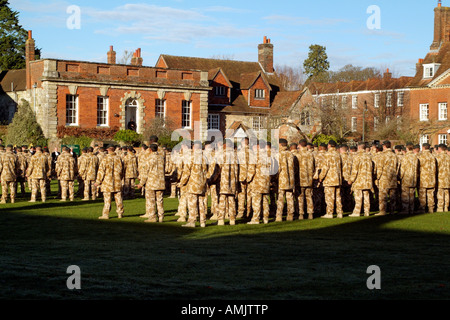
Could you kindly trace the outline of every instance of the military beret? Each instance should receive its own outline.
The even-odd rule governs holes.
[[[333,140],[331,140],[327,143],[331,146],[334,147],[336,147],[337,143]]]

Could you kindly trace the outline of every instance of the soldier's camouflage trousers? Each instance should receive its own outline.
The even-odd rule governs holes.
[[[190,192],[187,196],[188,208],[189,212],[188,223],[195,223],[197,220],[198,215],[199,217],[200,223],[205,223],[206,221],[206,208],[204,204],[205,202],[205,195],[191,194]]]
[[[158,215],[158,217],[162,219],[164,217],[163,196],[164,191],[162,190],[158,190],[158,191],[146,189],[145,193],[146,205],[146,215],[147,215],[149,219],[153,219],[156,217],[156,213],[155,209],[157,209]]]
[[[306,203],[306,212],[311,216],[314,212],[314,205],[312,196],[313,192],[313,189],[311,188],[302,187],[298,187],[298,199],[299,215],[304,215],[305,211],[305,201]]]
[[[314,213],[319,214],[323,214],[324,210],[325,212],[324,205],[324,188],[320,186],[317,186],[313,188],[313,199],[314,209]]]
[[[187,204],[188,206],[187,197],[186,187],[185,186],[180,188],[180,193],[178,209],[177,214],[178,216],[179,214],[180,218],[186,218],[187,214],[187,209],[188,211]]]
[[[435,203],[434,198],[435,189],[433,188],[419,188],[419,195],[420,211],[422,212],[426,212],[430,213],[434,211],[434,207]]]
[[[287,216],[289,217],[293,217],[295,211],[294,204],[294,198],[293,191],[291,190],[279,190],[278,192],[277,207],[276,215],[278,219],[282,217],[284,208],[285,199],[286,197],[287,209]]]
[[[270,211],[269,202],[269,195],[267,194],[263,194],[254,192],[253,191],[251,195],[252,199],[252,203],[253,211],[252,222],[258,222],[260,221],[261,213],[262,211],[263,218],[266,222],[269,218]]]
[[[217,185],[214,184],[209,187],[209,188],[211,200],[211,214],[216,215],[218,214],[219,198],[218,190]]]
[[[31,179],[30,178],[29,183],[31,183],[31,201],[36,201],[38,190],[40,190],[41,195],[41,199],[44,203],[46,200],[46,180],[44,179]]]
[[[67,194],[69,194],[69,196],[70,200],[74,200],[74,181],[72,180],[60,180],[61,190],[61,199],[63,200],[67,200]]]
[[[11,201],[13,201],[15,200],[16,192],[16,182],[14,181],[9,181],[1,180],[2,194],[2,196],[1,201],[4,202],[7,200],[8,194],[8,189],[9,187]]]
[[[109,216],[109,211],[110,213],[111,207],[112,197],[114,197],[116,205],[116,211],[119,217],[122,217],[124,211],[122,195],[122,192],[103,192],[104,204],[103,210],[102,213],[103,216]]]
[[[249,189],[247,185],[248,184],[240,183],[240,190],[238,194],[238,216],[243,216],[245,212],[247,217],[248,217],[251,209],[250,207],[252,202],[248,200],[248,196],[249,192],[248,191]]]
[[[405,187],[402,186],[401,189],[402,212],[410,214],[414,213],[414,208],[415,192],[415,188]]]
[[[437,195],[437,212],[448,212],[449,208],[449,189],[446,189],[438,188]]]
[[[222,221],[225,219],[225,215],[229,217],[230,221],[234,221],[236,217],[236,208],[235,195],[221,194],[220,195],[219,200],[218,217],[218,221]]]
[[[95,200],[97,196],[97,188],[95,185],[95,181],[93,180],[84,180],[84,184],[83,182],[84,188],[84,199],[89,199],[91,196],[93,201],[94,200]]]
[[[378,191],[379,207],[379,212],[382,213],[387,213],[387,208],[389,211],[389,213],[393,214],[395,209],[396,203],[396,190],[395,188],[389,189],[380,188]]]
[[[326,214],[329,215],[333,215],[335,209],[338,216],[342,215],[343,213],[342,203],[341,198],[340,187],[324,187],[325,198],[326,208]]]
[[[368,190],[354,190],[353,195],[354,193],[354,199],[355,205],[353,210],[353,214],[360,215],[363,203],[364,201],[364,215],[367,216],[370,214],[370,191]]]

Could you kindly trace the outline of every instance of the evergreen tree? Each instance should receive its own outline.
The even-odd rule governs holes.
[[[7,131],[5,138],[7,144],[20,145],[27,145],[31,144],[36,145],[46,145],[47,143],[45,136],[41,127],[37,122],[35,115],[30,106],[28,102],[23,98],[20,103],[12,121],[8,126]]]
[[[326,51],[326,47],[318,45],[310,45],[309,50],[308,58],[304,62],[303,67],[304,65],[304,72],[308,77],[308,81],[313,81],[326,82],[328,77],[328,71],[330,67],[330,63],[328,61],[328,57]]]
[[[9,6],[8,0],[0,0],[0,70],[17,69],[25,68],[25,43],[27,39],[27,31],[19,24],[18,13],[17,11],[13,11]],[[38,48],[35,55],[40,56],[40,50]]]

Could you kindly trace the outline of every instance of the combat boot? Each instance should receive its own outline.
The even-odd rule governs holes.
[[[286,221],[293,221],[294,219],[294,218],[293,214],[291,214],[287,216]]]
[[[5,199],[1,199],[0,204],[6,204],[6,200]]]
[[[230,220],[229,223],[231,225],[235,225],[235,220]]]
[[[200,227],[205,228],[203,227],[207,227],[206,226],[205,222],[201,222],[200,225]]]
[[[157,222],[156,218],[154,217],[150,217],[146,220],[144,220],[144,222],[149,223],[153,223]]]
[[[143,214],[145,215],[141,215],[140,218],[148,218],[151,216],[148,214]]]
[[[186,218],[185,217],[181,217],[177,219],[177,222],[186,222]]]
[[[360,214],[356,213],[353,213],[348,216],[349,217],[360,217]]]
[[[277,215],[276,218],[275,222],[282,222],[282,216]]]
[[[264,224],[268,224],[269,223],[269,219],[265,218],[264,217],[263,222]]]
[[[333,215],[331,214],[326,214],[320,217],[322,218],[329,219],[333,219]]]
[[[103,215],[98,218],[99,219],[104,219],[105,220],[109,219],[109,216],[107,215]]]
[[[182,225],[182,227],[195,228],[196,224],[195,226],[195,222],[189,222],[186,224]]]
[[[253,225],[258,225],[260,222],[256,220],[253,220],[249,222],[246,224]]]
[[[163,217],[159,217],[158,222],[161,223],[163,222]]]
[[[225,224],[224,221],[225,220],[218,220],[218,224],[216,225],[220,226],[223,226]]]
[[[313,215],[311,212],[308,216],[309,221],[310,220],[313,220]]]

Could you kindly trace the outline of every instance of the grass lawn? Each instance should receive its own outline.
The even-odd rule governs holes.
[[[103,204],[102,200],[84,202],[79,199],[73,202],[62,202],[52,197],[45,203],[29,203],[27,199],[19,198],[15,204],[0,205],[0,298],[5,299],[171,299],[179,300],[208,299],[268,300],[351,299],[450,299],[449,269],[450,213],[438,213],[409,216],[391,216],[362,218],[318,219],[256,225],[248,225],[241,219],[236,226],[218,226],[209,219],[206,228],[186,229],[176,222],[177,200],[165,198],[166,222],[154,224],[145,223],[139,216],[144,213],[145,203],[142,197],[124,202],[125,214],[123,219],[118,220],[113,203],[110,221],[98,220]],[[78,265],[81,271],[81,290],[69,290],[66,286],[69,265]],[[381,290],[369,290],[365,284],[368,278],[367,267],[377,265],[381,270]]]

